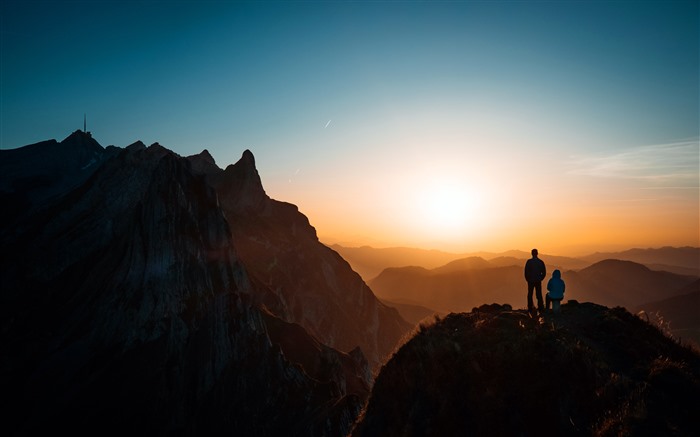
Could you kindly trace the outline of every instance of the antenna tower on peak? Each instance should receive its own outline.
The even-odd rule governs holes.
[[[86,134],[91,137],[91,133],[87,131],[86,120],[86,113],[84,113],[84,125],[83,132]]]

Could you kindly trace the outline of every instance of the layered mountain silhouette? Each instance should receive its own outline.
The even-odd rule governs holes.
[[[636,248],[620,252],[599,252],[583,257],[586,261],[593,263],[608,259],[616,259],[634,262],[645,265],[653,270],[662,270],[680,274],[700,276],[700,248],[696,247],[661,247],[663,248],[649,249]]]
[[[422,325],[416,334],[394,354],[378,375],[368,403],[352,433],[353,437],[490,435],[509,436],[657,436],[664,435],[687,436],[700,434],[700,403],[700,355],[665,336],[658,328],[620,308],[610,308],[590,303],[570,302],[562,306],[561,314],[532,319],[525,311],[512,310],[508,305],[484,305],[468,313],[453,313],[431,325]]]
[[[490,262],[476,256],[450,262],[444,266],[430,270],[420,267],[387,268],[368,284],[380,298],[390,301],[408,300],[412,303],[445,312],[463,312],[489,301],[505,302],[519,309],[526,305],[526,288],[523,273],[524,260],[514,266],[508,258],[497,258]],[[622,306],[632,310],[642,303],[659,300],[681,294],[685,288],[697,280],[697,276],[681,275],[669,272],[652,270],[643,265],[629,261],[613,260],[604,260],[577,271],[569,270],[561,272],[566,284],[565,299],[596,302],[608,306]],[[549,277],[555,266],[548,264]],[[548,258],[543,257],[544,262],[548,263]]]
[[[368,282],[375,279],[384,269],[411,266],[422,267],[429,270],[445,266],[454,262],[458,264],[463,263],[465,259],[470,259],[476,262],[480,259],[487,261],[490,267],[501,267],[524,264],[530,256],[529,252],[514,250],[497,253],[484,251],[460,254],[441,251],[402,247],[376,248],[368,246],[356,247],[349,247],[336,244],[330,246],[346,259],[357,272]],[[577,270],[591,265],[593,261],[569,257],[544,254],[550,264],[564,270],[572,269]],[[700,256],[700,247],[696,255]],[[696,273],[700,275],[700,270]]]
[[[688,341],[700,351],[700,278],[680,291],[679,295],[665,299],[651,302],[647,302],[637,307],[634,312],[642,313],[648,320],[661,326],[668,331],[675,337],[683,341]]]
[[[577,272],[566,272],[567,280],[567,289],[580,290],[580,297],[571,297],[575,299],[592,301],[610,306],[622,306],[632,310],[640,304],[655,300],[659,300],[682,294],[684,289],[697,280],[697,276],[679,275],[671,272],[652,270],[644,265],[633,262],[613,259],[608,259],[596,263]]]
[[[463,256],[441,251],[399,247],[395,248],[374,248],[369,246],[355,247],[348,247],[335,244],[330,246],[352,265],[353,269],[359,273],[368,282],[377,276],[386,268],[410,266],[421,266],[428,269],[439,267]]]
[[[238,163],[221,171],[207,152],[186,159],[157,144],[102,148],[90,135],[78,130],[61,142],[49,141],[0,153],[0,195],[4,208],[0,238],[0,343],[3,353],[0,387],[5,401],[2,429],[9,435],[42,434],[69,431],[73,434],[242,435],[304,435],[339,436],[347,433],[372,383],[372,372],[410,326],[395,311],[378,301],[357,274],[333,251],[319,243],[307,219],[293,206],[267,198],[248,150]]]
[[[419,266],[430,270],[465,259],[483,258],[493,267],[502,267],[514,265],[523,265],[530,256],[529,252],[513,250],[499,253],[483,252],[465,253],[461,254],[413,248],[396,247],[392,248],[350,247],[335,244],[330,246],[344,257],[363,278],[369,282],[387,268],[411,266]],[[606,259],[615,259],[643,264],[652,270],[665,271],[688,276],[700,276],[700,247],[662,247],[664,248],[632,249],[620,252],[601,252],[579,257],[569,257],[550,254],[539,254],[546,259],[549,266],[562,270],[579,270]]]

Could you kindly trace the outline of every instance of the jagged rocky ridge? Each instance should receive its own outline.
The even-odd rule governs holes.
[[[590,303],[570,302],[562,306],[561,314],[532,319],[524,310],[513,310],[507,305],[484,305],[467,313],[453,313],[429,326],[424,325],[383,367],[375,382],[367,406],[352,433],[353,437],[380,436],[445,436],[449,435],[504,436],[693,436],[700,435],[700,403],[700,355],[664,335],[657,327],[618,307],[610,308]]]
[[[256,290],[254,295],[259,303],[284,320],[298,324],[324,343],[342,351],[349,351],[359,346],[373,369],[383,362],[399,340],[411,327],[399,316],[397,311],[379,302],[361,278],[337,252],[319,243],[315,230],[295,205],[275,200],[266,195],[256,168],[253,154],[247,149],[240,160],[223,171],[217,168],[207,151],[192,158],[193,166],[217,189],[222,208],[231,226],[235,246]]]
[[[76,434],[149,433],[158,435],[228,433],[243,435],[346,435],[372,382],[364,347],[368,347],[368,356],[375,364],[407,326],[397,313],[378,303],[365,285],[354,281],[351,288],[340,287],[341,273],[354,278],[351,269],[313,238],[306,219],[290,204],[279,206],[265,195],[261,184],[252,186],[203,161],[183,158],[156,144],[103,149],[88,134],[78,131],[59,143],[52,141],[0,153],[0,199],[7,208],[0,233],[0,346],[2,350],[0,385],[6,406],[1,427],[12,436],[69,430]],[[311,260],[334,263],[339,276],[329,276],[333,296],[324,296],[328,288],[314,289],[319,283],[294,277],[288,282],[267,278],[255,267],[260,261],[244,259],[245,249],[236,247],[247,236],[236,229],[242,225],[256,236],[256,223],[267,230],[266,248],[277,254],[297,247],[295,231],[303,236],[303,248],[320,252]],[[325,328],[324,321],[315,321],[307,314],[298,320],[288,316],[303,310],[305,296],[287,297],[285,288],[299,280],[315,300],[341,300],[340,306],[361,300],[379,328],[388,325],[387,334],[357,326],[351,333],[341,330],[330,340],[310,335],[303,325]],[[290,255],[278,259],[279,270],[302,277],[329,269]],[[246,210],[262,203],[269,205],[263,221],[245,219]],[[243,174],[258,174],[243,155]],[[270,222],[280,226],[270,234]]]

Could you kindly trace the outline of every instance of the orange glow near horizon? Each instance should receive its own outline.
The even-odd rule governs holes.
[[[326,176],[328,184],[289,184],[268,192],[272,197],[294,203],[307,216],[322,242],[348,246],[413,247],[459,253],[484,251],[499,252],[515,249],[527,251],[536,246],[541,252],[563,255],[583,255],[597,251],[622,250],[637,247],[700,246],[700,215],[697,187],[650,187],[646,179],[598,178],[566,171],[556,173],[538,170],[548,164],[537,167],[525,160],[500,164],[459,165],[466,160],[456,153],[453,162],[422,162],[405,158],[392,169],[367,167],[361,178],[355,179],[339,171]]]

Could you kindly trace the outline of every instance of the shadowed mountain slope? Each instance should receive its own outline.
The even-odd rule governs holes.
[[[475,269],[468,269],[443,273],[436,270],[428,270],[418,267],[408,267],[387,269],[371,282],[370,286],[380,298],[391,300],[407,299],[421,305],[443,312],[466,311],[487,301],[496,301],[507,302],[514,306],[521,302],[524,307],[526,303],[523,282],[522,267],[510,266]]]
[[[609,308],[593,304],[567,303],[557,317],[532,319],[523,311],[513,311],[507,306],[485,305],[469,313],[451,314],[431,326],[424,326],[392,356],[378,375],[366,408],[352,433],[353,437],[490,435],[513,436],[653,436],[662,435],[693,436],[699,434],[700,356],[663,335],[658,329],[621,308]]]
[[[678,338],[682,341],[691,341],[697,349],[700,350],[700,279],[683,288],[679,295],[658,301],[644,303],[635,309],[636,312],[644,312],[650,321],[659,324],[669,331],[674,337]]]
[[[404,319],[413,324],[414,326],[427,319],[432,319],[435,314],[443,316],[447,313],[440,312],[423,306],[410,303],[410,301],[402,300],[404,301],[393,301],[383,300],[384,303],[397,309]]]
[[[256,168],[253,154],[247,149],[238,162],[219,172],[210,172],[207,178],[217,191],[222,208],[231,227],[234,243],[256,290],[257,302],[283,320],[300,325],[322,342],[343,352],[350,352],[359,346],[374,370],[393,349],[398,341],[411,327],[396,310],[381,303],[362,279],[338,253],[319,242],[315,230],[295,205],[270,199],[265,192]]]
[[[300,435],[346,436],[370,384],[368,365],[359,349],[341,352],[319,342],[298,325],[285,324],[259,306],[258,290],[237,250],[232,229],[215,190],[193,168],[193,163],[156,144],[149,147],[137,142],[125,149],[113,148],[94,158],[101,166],[77,184],[58,184],[51,195],[21,211],[23,219],[0,230],[0,346],[4,354],[0,366],[0,391],[5,399],[0,429],[7,435],[38,435],[68,432],[74,435],[215,435],[224,434],[274,436]],[[40,158],[43,146],[51,159],[54,145],[79,140],[90,144],[90,136],[80,132],[61,143],[52,142],[30,147],[31,155]],[[65,168],[80,168],[80,155],[67,154]],[[33,185],[14,187],[16,196],[32,196]],[[249,205],[250,197],[232,200],[238,205]],[[0,174],[0,185],[10,185]]]
[[[593,301],[609,306],[621,306],[632,309],[643,303],[655,300],[660,300],[680,294],[685,287],[698,279],[694,276],[679,275],[669,272],[652,270],[645,266],[634,262],[610,259],[598,262],[577,272],[566,272],[562,277],[566,276],[567,290],[577,290],[577,296],[571,298]]]

